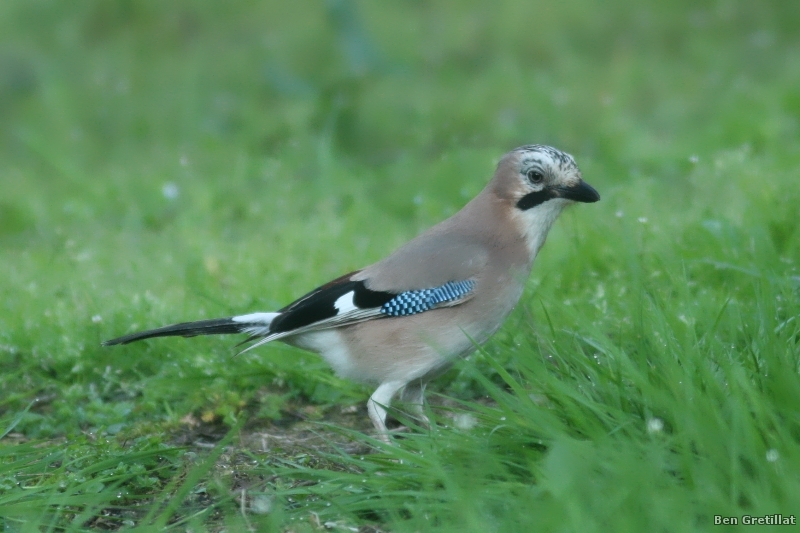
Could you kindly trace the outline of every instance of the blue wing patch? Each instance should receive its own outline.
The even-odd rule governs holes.
[[[452,281],[431,289],[407,291],[399,294],[381,306],[380,312],[384,315],[390,317],[407,316],[427,311],[442,303],[459,299],[471,292],[475,285],[473,279],[463,281]]]

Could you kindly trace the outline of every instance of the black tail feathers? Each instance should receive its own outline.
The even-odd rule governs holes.
[[[134,333],[102,342],[102,346],[108,346],[126,344],[137,341],[157,337],[176,336],[189,337],[201,335],[222,334],[230,334],[241,333],[249,325],[244,323],[234,321],[232,316],[225,318],[213,319],[182,323],[170,325],[150,330]]]

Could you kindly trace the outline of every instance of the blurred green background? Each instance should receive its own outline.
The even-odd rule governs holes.
[[[250,528],[328,529],[502,531],[711,530],[714,514],[796,513],[800,507],[798,303],[800,247],[800,1],[436,1],[357,2],[348,0],[268,2],[6,0],[0,4],[0,491],[0,523],[9,531],[185,527],[193,531]],[[454,213],[483,187],[503,152],[529,142],[551,144],[573,154],[603,202],[568,211],[553,230],[519,308],[486,349],[435,383],[433,402],[444,427],[465,415],[478,429],[407,436],[399,450],[356,456],[290,442],[296,427],[328,436],[319,422],[368,431],[363,405],[369,389],[334,378],[319,357],[276,345],[231,360],[231,343],[216,339],[162,340],[112,350],[99,348],[100,340],[167,323],[278,308],[327,280],[377,260],[425,228]],[[202,437],[214,444],[232,427],[227,442],[248,459],[214,456],[194,468]],[[261,452],[250,441],[261,432],[288,431],[288,443]]]

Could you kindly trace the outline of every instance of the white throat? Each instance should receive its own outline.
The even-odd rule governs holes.
[[[530,254],[530,260],[533,261],[546,240],[547,235],[553,224],[561,212],[570,202],[567,200],[559,198],[554,198],[525,211],[517,211],[515,218],[517,223],[524,238]]]

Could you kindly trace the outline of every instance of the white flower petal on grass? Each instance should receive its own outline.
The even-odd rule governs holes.
[[[472,415],[468,413],[458,413],[454,418],[453,422],[455,427],[462,430],[470,430],[477,426],[478,422],[476,418]]]

